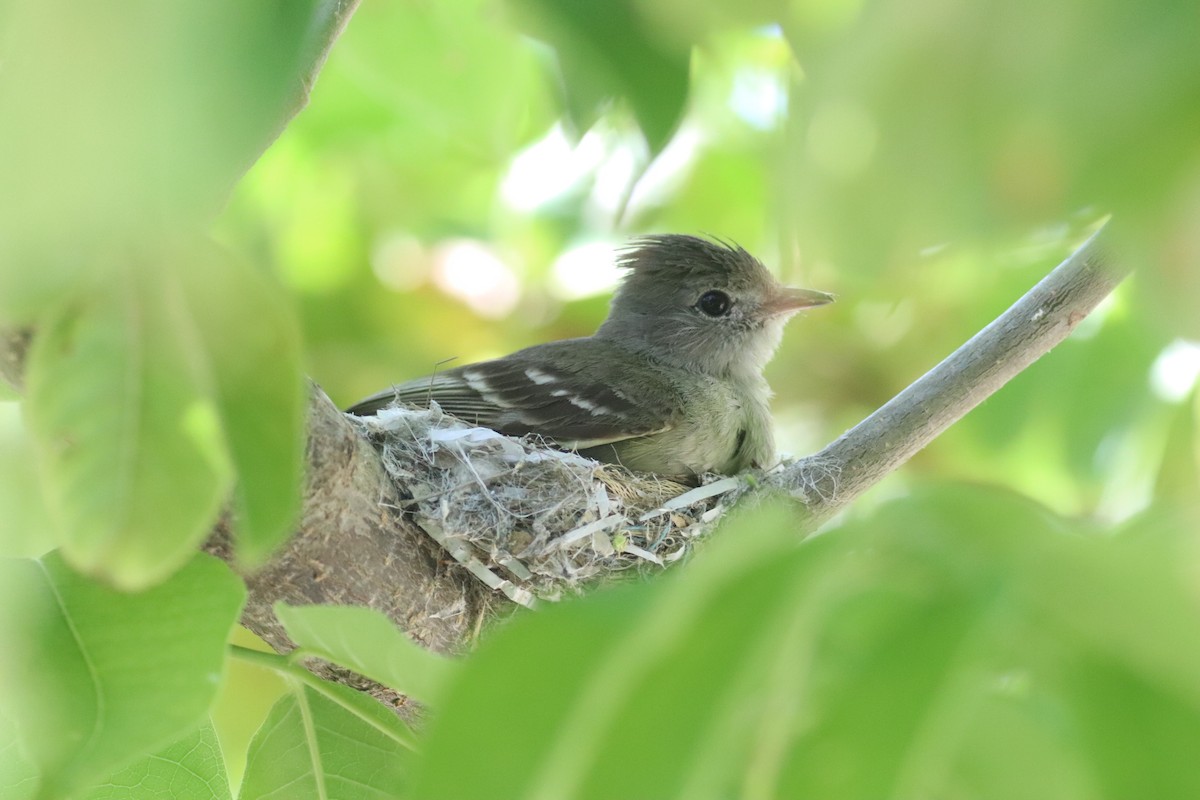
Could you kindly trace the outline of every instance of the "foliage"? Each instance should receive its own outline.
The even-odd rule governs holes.
[[[922,797],[927,796],[1048,797],[1192,796],[1200,782],[1188,755],[1200,742],[1200,691],[1193,676],[1200,659],[1193,580],[1176,558],[1187,538],[1178,531],[1160,531],[1155,542],[1097,539],[1016,496],[992,490],[956,486],[922,491],[798,546],[786,513],[746,515],[684,572],[653,585],[632,586],[522,619],[493,638],[471,659],[435,722],[412,793],[420,797]],[[516,683],[535,653],[538,675]],[[468,753],[477,770],[456,768]],[[1010,769],[1016,755],[1027,767]]]
[[[39,560],[8,559],[0,563],[0,582],[6,594],[0,626],[3,657],[0,661],[0,680],[6,686],[0,713],[18,727],[22,752],[41,777],[40,796],[66,796],[97,781],[134,758],[162,747],[200,724],[216,691],[222,663],[222,648],[241,608],[245,590],[225,566],[206,555],[197,555],[165,583],[133,595],[99,585],[71,570],[53,553]]]
[[[1200,705],[1197,575],[1197,334],[1200,63],[1196,12],[1174,3],[759,0],[737,4],[622,0],[601,5],[541,0],[365,3],[333,51],[308,107],[238,183],[292,111],[345,7],[342,2],[8,2],[0,19],[0,324],[37,328],[20,403],[0,402],[0,555],[0,722],[0,795],[11,797],[454,797],[771,796],[1196,797]],[[811,450],[855,422],[992,319],[1109,212],[1136,278],[1075,333],[818,537],[797,543],[794,519],[782,508],[741,515],[702,555],[660,580],[607,591],[510,620],[459,665],[423,652],[372,611],[281,607],[278,615],[302,650],[290,659],[226,644],[244,592],[230,570],[194,550],[229,499],[242,562],[260,563],[289,532],[302,490],[303,369],[347,403],[393,381],[545,339],[588,334],[601,319],[612,246],[632,232],[708,232],[738,240],[792,280],[839,293],[839,303],[795,324],[770,373],[783,448]],[[316,655],[411,693],[436,711],[419,737],[375,701],[313,677],[296,660]],[[222,697],[264,693],[252,742],[239,741],[224,712],[206,717],[224,672],[251,686],[222,686]],[[251,683],[239,665],[265,666],[277,683]]]
[[[242,800],[282,796],[387,798],[396,796],[405,775],[404,747],[412,747],[392,711],[353,690],[334,684],[321,685],[314,678],[305,685],[297,685],[275,704],[250,746],[246,770],[239,795]]]
[[[0,246],[0,314],[10,325],[35,323],[42,332],[29,358],[27,378],[32,441],[64,556],[77,568],[131,589],[153,585],[185,562],[212,522],[237,473],[238,527],[247,561],[259,561],[289,530],[298,505],[304,404],[298,338],[292,314],[271,283],[208,242],[200,230],[239,171],[265,146],[301,75],[296,62],[310,63],[326,4],[301,2],[276,10],[231,1],[187,4],[163,14],[155,3],[93,4],[84,12],[62,2],[9,4],[4,17],[5,80],[0,88],[0,114],[16,123],[0,130],[0,205],[4,234]],[[197,123],[208,115],[224,120],[220,125]]]
[[[422,648],[398,632],[386,618],[366,608],[313,606],[298,607],[276,604],[275,613],[298,648],[305,653],[338,664],[395,689],[416,700],[427,703],[435,702],[442,685],[453,672],[456,663]]]
[[[160,751],[147,756],[121,770],[86,796],[88,800],[133,800],[146,797],[210,797],[214,800],[230,800],[231,795],[218,740],[212,725],[207,722],[190,734]]]

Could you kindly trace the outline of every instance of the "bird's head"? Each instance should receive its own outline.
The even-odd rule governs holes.
[[[779,344],[786,321],[799,310],[831,302],[835,298],[823,292],[785,287],[755,258],[741,247],[686,235],[653,235],[637,239],[621,254],[618,265],[629,270],[612,301],[610,313],[598,334],[677,366],[718,376],[759,375]]]

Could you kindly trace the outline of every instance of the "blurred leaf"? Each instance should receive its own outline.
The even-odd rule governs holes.
[[[1053,420],[1061,426],[1068,463],[1077,474],[1100,473],[1105,465],[1097,455],[1107,438],[1128,430],[1142,420],[1154,416],[1148,412],[1156,405],[1147,375],[1151,363],[1166,343],[1154,330],[1140,326],[1126,314],[1120,314],[1118,319],[1105,319],[1093,337],[1068,347],[1057,347],[1053,353],[1060,355],[1043,374],[1033,375],[1044,392],[1041,402],[1069,407],[1071,412]],[[1139,373],[1147,376],[1139,380],[1130,377]]]
[[[838,25],[823,26],[808,17],[836,4],[801,0],[794,4],[799,20],[787,28],[809,81],[797,109],[805,132],[792,178],[802,186],[801,237],[816,252],[859,270],[914,256],[923,248],[964,239],[998,241],[1037,226],[1067,222],[1079,214],[1114,212],[1139,235],[1143,251],[1157,238],[1162,213],[1197,154],[1197,140],[1187,132],[1200,126],[1200,58],[1194,44],[1200,25],[1193,8],[1164,0],[1134,6],[1117,1],[1040,3],[1033,0],[963,4],[937,0],[873,2],[840,17]]]
[[[1134,266],[1139,270],[1139,293],[1135,300],[1141,305],[1145,323],[1158,328],[1169,337],[1185,337],[1193,341],[1200,340],[1200,317],[1195,311],[1200,295],[1200,230],[1194,223],[1200,213],[1200,159],[1189,168],[1180,167],[1180,188],[1162,216],[1162,229],[1155,247],[1148,253],[1138,253],[1138,241],[1134,242],[1126,257],[1138,254],[1144,258]]]
[[[1194,525],[1200,524],[1200,506],[1198,502],[1200,483],[1200,432],[1196,426],[1196,415],[1200,414],[1200,392],[1193,388],[1192,395],[1168,410],[1162,460],[1158,466],[1158,472],[1154,479],[1153,500],[1157,510],[1168,513],[1173,518],[1190,519]]]
[[[7,800],[32,800],[37,792],[39,783],[39,772],[37,767],[22,750],[16,726],[5,717],[0,716],[0,791]]]
[[[791,520],[777,511],[748,517],[724,535],[688,572],[657,584],[624,587],[513,620],[473,654],[431,726],[427,753],[415,780],[414,795],[428,798],[517,797],[702,797],[717,791],[745,749],[741,744],[763,714],[762,697],[747,710],[730,701],[741,698],[770,661],[771,644],[781,632],[779,615],[772,607],[781,597],[792,600],[798,578]]]
[[[99,219],[141,226],[140,216],[151,209],[190,213],[211,210],[285,123],[348,5],[336,0],[242,3],[231,0],[185,0],[165,6],[147,1],[90,3],[86,9],[61,0],[12,3],[2,43],[7,63],[0,98],[4,118],[21,123],[5,126],[3,166],[9,200],[38,218],[65,200],[52,217],[82,227]]]
[[[202,347],[184,297],[168,268],[158,269],[152,257],[134,258],[109,270],[109,282],[45,322],[31,350],[27,367],[27,411],[53,513],[59,518],[64,556],[78,567],[129,588],[147,586],[183,564],[207,532],[230,485],[232,474]]]
[[[289,688],[285,678],[277,670],[239,658],[227,658],[224,678],[209,712],[210,718],[218,736],[230,785],[234,787],[241,786],[249,744],[276,702]],[[269,645],[246,628],[237,626],[229,639],[232,653],[238,653],[240,648],[249,648],[273,654]]]
[[[678,39],[685,37],[695,41],[729,32],[773,25],[788,15],[789,0],[743,0],[737,3],[708,2],[697,3],[686,0],[636,0],[636,9],[657,27],[659,35]]]
[[[220,747],[212,724],[207,721],[195,731],[168,746],[129,765],[84,796],[85,800],[157,800],[161,798],[186,798],[228,800],[231,796]]]
[[[769,176],[761,153],[726,150],[701,152],[679,192],[680,196],[671,202],[652,222],[669,230],[690,230],[695,228],[697,220],[703,220],[707,230],[717,231],[734,241],[758,241],[764,238],[764,228],[772,224],[760,211],[773,200],[767,186]],[[728,203],[730,197],[739,197],[739,203]],[[779,265],[771,264],[776,271]]]
[[[1160,543],[1142,539],[1088,540],[1016,495],[963,486],[929,490],[796,546],[787,540],[787,518],[742,520],[674,579],[600,594],[513,621],[480,647],[438,711],[414,792],[421,797],[725,797],[820,797],[943,796],[1084,798],[1096,796],[1094,776],[1107,771],[1108,796],[1124,796],[1143,772],[1155,773],[1168,796],[1189,796],[1191,737],[1161,748],[1139,748],[1142,731],[1200,730],[1200,613],[1184,566]],[[1039,742],[1044,773],[1011,774],[1012,754]],[[1130,684],[1108,682],[1080,708],[1078,687],[1092,686],[1109,674],[1129,675]],[[1114,758],[1123,749],[1140,749],[1137,764],[1101,767],[1093,759]],[[1121,709],[1156,696],[1144,710],[1126,715]]]
[[[1090,709],[1104,709],[1106,733],[1096,728],[1092,710],[1078,705],[1075,688],[1113,670],[1135,676],[1135,682],[1170,697],[1181,718],[1200,724],[1200,611],[1188,582],[1191,571],[1163,544],[1134,539],[1089,540],[1064,529],[1038,508],[1018,498],[965,486],[922,491],[913,500],[885,505],[873,519],[826,535],[855,537],[866,530],[881,548],[882,583],[869,592],[890,597],[888,614],[894,613],[897,587],[907,584],[943,615],[975,605],[975,620],[935,690],[915,712],[911,733],[884,744],[878,736],[904,718],[912,692],[929,677],[918,614],[907,631],[888,621],[851,639],[866,669],[855,670],[824,643],[817,664],[832,682],[815,697],[817,722],[804,733],[784,784],[788,797],[835,792],[842,798],[942,794],[947,784],[970,796],[997,796],[991,779],[1031,735],[1061,755],[1054,768],[1018,793],[1021,797],[1092,797],[1091,777],[1105,770],[1090,742],[1092,736],[1112,736],[1111,748],[1143,751],[1141,724],[1124,710],[1136,686],[1091,701]],[[1155,774],[1174,775],[1191,770],[1180,759],[1182,751],[1166,748],[1149,755],[1141,767]],[[886,650],[872,650],[891,639],[911,651],[910,664]],[[854,629],[846,620],[829,619],[827,628],[839,639]],[[991,741],[993,764],[975,748],[979,741]],[[1186,786],[1193,779],[1172,777],[1163,782]],[[895,765],[891,773],[879,770],[881,757]],[[1167,538],[1174,547],[1182,543],[1178,530]]]
[[[32,467],[36,462],[33,444],[17,403],[0,403],[0,518],[5,522],[0,528],[0,556],[36,557],[54,547],[53,525],[47,511],[36,471]]]
[[[337,702],[307,686],[299,686],[279,700],[251,744],[239,800],[272,797],[329,797],[341,800],[399,798],[404,785],[406,749],[387,732],[397,723],[394,713],[375,701],[340,685],[328,684],[325,689],[340,698]],[[358,711],[354,714],[346,708],[347,703]]]
[[[51,505],[61,524],[64,553],[77,566],[128,587],[146,586],[184,561],[208,531],[237,471],[234,523],[246,561],[257,563],[291,531],[299,505],[306,406],[295,323],[278,290],[259,275],[198,239],[182,238],[171,243],[114,256],[102,266],[109,280],[85,299],[68,305],[39,331],[29,357],[27,409]]]
[[[555,123],[550,88],[530,40],[515,34],[503,0],[461,0],[455,3],[365,3],[335,48],[314,92],[313,102],[246,177],[223,216],[221,227],[234,229],[243,249],[247,240],[275,264],[283,280],[314,300],[307,316],[317,321],[339,319],[340,338],[352,337],[375,312],[391,320],[394,296],[363,270],[375,249],[392,234],[431,226],[439,232],[475,232],[495,208],[497,187],[517,149]],[[347,371],[358,372],[345,358],[338,360]],[[375,297],[358,294],[369,287]]]
[[[563,0],[514,0],[532,34],[550,42],[556,48],[565,83],[566,105],[578,130],[587,130],[597,118],[603,100],[614,97],[627,100],[654,156],[667,145],[682,117],[687,99],[691,48],[657,32],[631,0],[600,3]]]
[[[475,170],[504,166],[519,144],[551,124],[552,118],[539,106],[540,70],[527,42],[513,31],[502,0],[459,0],[453,4],[433,3],[365,4],[343,38],[319,89],[321,102],[297,121],[307,142],[353,142],[357,147],[347,157],[390,157],[403,173],[413,167],[438,170],[454,169],[453,160],[467,157]],[[384,134],[388,140],[381,152],[371,134]],[[411,191],[406,180],[400,190]],[[426,194],[440,194],[432,186]],[[388,175],[384,184],[397,180]],[[356,149],[365,143],[367,152]]]
[[[1185,798],[1200,796],[1200,772],[1191,761],[1200,748],[1200,727],[1197,723],[1197,704],[1182,703],[1175,693],[1118,663],[1103,659],[1093,661],[1082,659],[1064,682],[1065,692],[1071,700],[1097,782],[1103,787],[1103,796],[1115,798],[1128,797]]]
[[[291,606],[276,602],[273,610],[294,643],[308,653],[348,668],[427,704],[435,702],[441,687],[457,666],[456,662],[422,647],[412,641],[381,613],[371,608],[350,606]]]
[[[31,322],[87,280],[92,263],[79,255],[112,241],[159,233],[165,226],[202,221],[220,209],[235,182],[298,109],[329,42],[356,3],[331,0],[244,3],[237,0],[181,0],[166,5],[145,0],[89,3],[85,8],[64,0],[19,0],[8,4],[0,38],[0,58],[6,66],[0,80],[0,116],[10,122],[0,128],[0,246],[0,316]]]
[[[167,582],[139,594],[125,594],[87,580],[70,570],[55,552],[39,560],[0,560],[0,580],[7,588],[9,601],[0,612],[0,680],[6,688],[0,698],[3,714],[15,722],[25,751],[41,773],[43,796],[57,796],[94,783],[139,756],[171,742],[200,722],[216,690],[224,658],[224,643],[238,616],[245,595],[241,582],[221,563],[206,555],[197,555]]]
[[[1051,800],[1093,800],[1099,796],[1089,758],[1081,749],[1062,695],[1061,685],[1047,681],[1033,683],[1025,670],[1015,667],[997,675],[973,700],[972,716],[984,722],[959,733],[958,748],[960,754],[952,774],[944,776],[943,796],[960,796],[991,800],[1010,800],[1014,798],[1047,798]],[[1053,642],[1030,640],[1022,643],[1025,651],[1054,650]]]
[[[1200,487],[1200,432],[1196,427],[1196,415],[1200,406],[1200,392],[1193,389],[1188,397],[1171,409],[1163,450],[1163,460],[1154,479],[1154,496],[1161,504],[1182,507],[1193,504]]]
[[[838,540],[844,569],[857,561],[837,603],[828,604],[825,615],[812,619],[809,646],[814,661],[795,680],[807,683],[802,719],[794,721],[797,737],[769,783],[777,796],[835,796],[846,798],[940,794],[939,785],[954,764],[957,742],[941,733],[948,728],[960,731],[985,689],[987,666],[980,649],[997,647],[992,638],[1007,633],[992,623],[1004,603],[996,584],[1003,572],[974,547],[967,536],[989,541],[1006,535],[1009,523],[1034,535],[1050,535],[1045,518],[1030,504],[1014,504],[1006,497],[976,492],[972,502],[946,492],[949,497],[886,505],[871,521],[843,527],[824,535]],[[995,516],[995,506],[1004,507],[1006,516]],[[970,518],[955,518],[952,509]]]
[[[177,245],[169,257],[187,259],[173,266],[183,283],[189,308],[215,388],[215,400],[223,436],[237,473],[234,526],[237,536],[239,558],[251,566],[261,563],[274,547],[291,534],[300,507],[307,399],[303,381],[299,337],[294,316],[279,288],[253,269],[203,242],[194,242],[188,247]]]
[[[1022,558],[1021,589],[1038,611],[1080,655],[1081,660],[1094,659],[1101,671],[1128,671],[1138,680],[1174,697],[1174,701],[1194,715],[1200,707],[1200,626],[1196,626],[1199,599],[1193,589],[1197,554],[1192,548],[1192,519],[1178,512],[1168,515],[1151,514],[1146,522],[1155,536],[1124,535],[1111,541],[1062,541],[1030,553],[1037,558]]]

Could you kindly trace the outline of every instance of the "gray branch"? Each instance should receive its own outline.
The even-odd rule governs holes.
[[[1111,256],[1106,225],[992,323],[870,416],[814,456],[800,460],[767,480],[770,484],[805,496],[814,524],[827,519],[908,460],[959,419],[1068,336],[1124,278],[1129,272]]]

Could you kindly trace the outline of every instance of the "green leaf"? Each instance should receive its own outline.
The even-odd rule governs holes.
[[[76,567],[127,588],[146,587],[185,563],[207,532],[231,484],[232,471],[220,427],[220,413],[186,301],[167,268],[161,269],[146,261],[120,263],[107,271],[107,280],[86,297],[45,322],[31,349],[27,370],[27,411],[51,508],[60,524],[63,555]]]
[[[237,471],[234,524],[245,560],[257,564],[292,531],[300,500],[305,406],[296,323],[280,291],[263,277],[202,239],[181,237],[155,247],[147,246],[107,269],[109,282],[78,304],[67,307],[38,333],[28,367],[28,413],[53,510],[62,524],[64,553],[74,565],[128,587],[147,586],[185,560],[208,531]]]
[[[1142,774],[1154,774],[1155,797],[1193,795],[1191,757],[1200,723],[1200,618],[1188,568],[1177,558],[1192,534],[1180,530],[1154,541],[1088,539],[1020,496],[966,486],[923,491],[801,544],[788,541],[789,520],[750,517],[725,532],[692,565],[664,581],[607,592],[514,620],[479,647],[438,709],[412,794],[422,797],[824,797],[857,798],[932,796],[1082,798],[1128,795]],[[1020,755],[1043,768],[1035,774],[1014,773],[1011,766]]]
[[[601,3],[554,0],[520,0],[517,4],[532,33],[555,45],[566,82],[567,106],[578,124],[585,129],[595,118],[598,97],[617,97],[627,100],[647,140],[652,154],[658,154],[671,139],[682,117],[687,100],[690,62],[690,46],[681,44],[659,31],[636,4],[625,0]]]
[[[291,133],[293,141],[343,140],[348,135],[358,142],[372,145],[368,131],[387,131],[386,153],[355,152],[355,161],[389,157],[388,169],[398,171],[386,181],[405,195],[419,187],[422,177],[437,179],[468,165],[454,162],[465,157],[481,181],[489,169],[503,170],[522,141],[535,132],[541,133],[553,120],[538,97],[544,86],[542,73],[528,41],[517,35],[498,0],[461,0],[453,4],[362,4],[321,78],[321,102],[305,113]],[[408,198],[413,207],[404,211],[406,226],[421,217],[417,198]],[[511,97],[533,93],[536,99],[513,105]]]
[[[30,468],[36,462],[33,445],[27,426],[21,416],[18,403],[0,403],[0,516],[5,522],[0,528],[0,556],[33,557],[41,555],[54,547],[53,525],[48,514],[39,484],[36,470]]]
[[[30,800],[35,797],[39,783],[39,772],[36,766],[22,750],[18,733],[15,725],[5,717],[0,716],[0,794],[7,800]]]
[[[311,605],[297,607],[276,603],[273,610],[292,640],[307,653],[341,665],[425,703],[434,703],[443,684],[452,674],[458,663],[417,645],[380,612],[364,607]]]
[[[207,721],[195,731],[159,751],[134,762],[110,777],[101,785],[84,796],[86,800],[157,800],[161,798],[186,798],[228,800],[231,796],[223,759],[216,733],[211,723]]]
[[[1105,542],[1065,540],[1040,549],[1036,558],[1021,564],[1020,587],[1059,636],[1074,643],[1087,658],[1095,661],[1106,674],[1113,669],[1125,670],[1196,714],[1200,708],[1200,628],[1200,602],[1195,595],[1189,542],[1194,535],[1195,509],[1175,508],[1168,514],[1152,513],[1134,523],[1124,535]]]
[[[251,744],[239,800],[273,797],[363,799],[399,798],[405,782],[405,747],[388,732],[396,725],[393,713],[368,697],[336,684],[328,684],[322,693],[302,684],[278,701]]]
[[[205,241],[175,246],[175,269],[187,294],[187,302],[215,388],[215,401],[223,436],[237,472],[234,525],[240,558],[250,565],[260,564],[275,546],[292,534],[301,499],[306,401],[296,320],[280,289],[255,270]]]
[[[943,795],[1064,798],[1098,797],[1093,777],[1114,767],[1101,764],[1092,742],[1096,736],[1115,736],[1104,759],[1120,750],[1153,753],[1138,767],[1165,776],[1188,770],[1177,749],[1142,747],[1157,723],[1146,723],[1128,711],[1141,695],[1112,681],[1081,705],[1078,690],[1112,671],[1132,672],[1170,698],[1178,713],[1172,731],[1187,720],[1200,725],[1199,613],[1184,572],[1162,547],[1144,542],[1084,538],[1024,499],[974,487],[957,486],[917,492],[913,499],[884,506],[872,519],[825,534],[849,539],[846,546],[873,547],[879,570],[870,584],[857,587],[860,598],[823,622],[825,630],[811,677],[817,691],[807,706],[812,718],[790,752],[777,792],[782,796],[878,797]],[[1046,768],[1032,781],[1011,774],[1011,764],[1033,741],[1044,748],[1036,757]],[[949,623],[956,635],[930,639]],[[1100,731],[1095,714],[1107,718],[1108,731]],[[1099,796],[1123,796],[1123,789]]]
[[[1200,770],[1188,767],[1200,747],[1200,730],[1196,703],[1182,703],[1175,692],[1109,659],[1080,660],[1062,683],[1078,720],[1090,761],[1106,797],[1159,797],[1183,798],[1200,796]]]
[[[14,235],[51,239],[55,221],[64,239],[116,229],[145,232],[158,226],[163,213],[194,220],[217,211],[232,186],[299,108],[304,87],[310,84],[332,38],[355,4],[332,0],[302,0],[284,3],[242,3],[235,0],[180,0],[165,7],[147,0],[93,4],[84,10],[65,0],[14,4],[6,17],[6,68],[0,88],[0,115],[13,122],[0,131],[0,173],[6,177],[6,200],[0,199],[0,210],[30,224]]]
[[[165,583],[138,594],[125,594],[91,581],[70,570],[55,552],[39,560],[7,560],[0,562],[0,583],[6,587],[8,601],[0,611],[0,682],[6,687],[0,698],[0,712],[15,721],[24,750],[42,773],[42,796],[56,796],[94,783],[139,756],[169,743],[198,724],[215,694],[224,661],[224,645],[245,598],[242,584],[225,565],[207,555],[197,555]]]
[[[627,587],[546,609],[511,622],[473,655],[432,723],[427,753],[415,778],[414,796],[430,798],[512,797],[702,797],[718,788],[745,754],[742,744],[764,710],[761,699],[748,708],[735,702],[754,686],[761,687],[779,641],[791,642],[787,622],[773,607],[780,597],[792,597],[804,570],[798,570],[793,520],[777,511],[751,516],[729,530],[690,569],[658,584]]]
[[[834,610],[823,623],[833,654],[817,664],[810,681],[822,689],[809,698],[814,726],[800,734],[771,784],[782,797],[798,791],[803,796],[827,794],[848,798],[906,795],[907,781],[923,782],[930,764],[910,760],[931,717],[943,709],[943,696],[954,688],[971,661],[968,633],[981,623],[981,608],[968,601],[959,605],[944,597],[921,597],[921,592],[897,591],[893,585],[866,590],[865,596]],[[856,761],[870,767],[860,771],[853,766]],[[813,645],[819,647],[825,642],[819,639]]]
[[[83,9],[65,0],[7,3],[1,47],[6,67],[0,78],[0,117],[10,121],[0,129],[0,225],[7,234],[0,241],[0,316],[33,322],[90,281],[90,262],[78,254],[95,251],[113,240],[133,241],[160,235],[164,228],[203,222],[220,210],[235,183],[300,108],[330,43],[357,3],[340,0],[246,3],[235,0],[179,0],[166,6],[147,0],[94,3]]]
[[[1190,397],[1175,407],[1167,409],[1168,430],[1161,460],[1156,477],[1154,496],[1162,503],[1183,508],[1193,505],[1196,494],[1195,488],[1200,485],[1200,453],[1197,449],[1198,438],[1198,409],[1200,405],[1200,392],[1193,388]]]

